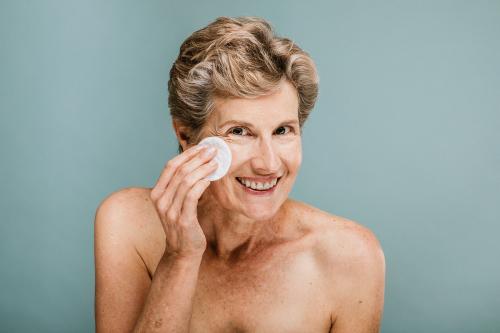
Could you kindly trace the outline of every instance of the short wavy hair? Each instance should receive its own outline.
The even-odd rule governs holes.
[[[181,45],[179,54],[171,69],[168,84],[168,104],[172,119],[189,129],[188,143],[195,144],[199,141],[203,126],[214,109],[214,97],[231,97],[250,98],[269,94],[275,90],[283,78],[289,80],[297,90],[299,103],[298,116],[301,131],[304,124],[315,104],[318,94],[319,77],[314,63],[310,56],[290,39],[276,36],[271,25],[263,18],[247,16],[248,17],[219,17],[205,27],[192,33]],[[179,154],[184,150],[179,143]]]

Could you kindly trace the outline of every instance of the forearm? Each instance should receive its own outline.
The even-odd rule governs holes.
[[[181,258],[174,255],[165,255],[160,261],[153,278],[149,292],[142,311],[134,329],[134,333],[172,332],[179,333],[188,333],[191,316],[193,299],[196,287],[201,257],[191,258]]]

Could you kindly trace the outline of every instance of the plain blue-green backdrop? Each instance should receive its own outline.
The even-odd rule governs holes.
[[[320,77],[320,96],[303,132],[303,164],[291,196],[334,214],[346,217],[370,228],[380,240],[386,256],[387,272],[382,332],[500,332],[500,129],[500,1],[197,1],[1,1],[0,12],[0,168],[0,332],[90,332],[94,330],[93,218],[99,202],[112,192],[130,186],[152,187],[166,161],[175,156],[177,146],[168,114],[166,85],[169,70],[184,39],[219,16],[260,16],[269,20],[279,34],[293,39],[315,59]]]

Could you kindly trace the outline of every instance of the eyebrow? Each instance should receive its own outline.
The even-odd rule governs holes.
[[[233,120],[229,120],[220,125],[220,127],[223,127],[229,124],[236,124],[246,126],[250,128],[254,128],[252,124],[245,121]],[[280,123],[278,126],[295,124],[296,125],[300,124],[299,123],[297,119],[289,119],[291,120],[286,120]]]

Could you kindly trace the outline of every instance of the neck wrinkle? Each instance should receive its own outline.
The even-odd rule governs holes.
[[[219,260],[230,262],[235,262],[243,259],[251,254],[258,252],[260,248],[264,247],[278,238],[280,229],[278,223],[281,219],[283,212],[282,208],[271,220],[256,221],[251,220],[241,214],[230,212],[224,209],[209,197],[198,204],[198,219],[207,240],[207,247]]]

